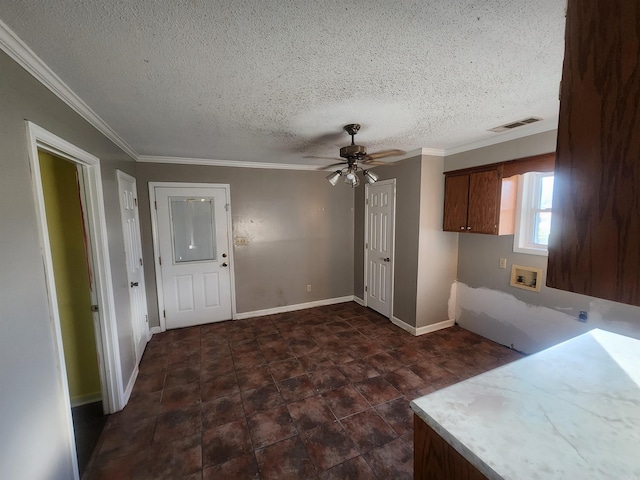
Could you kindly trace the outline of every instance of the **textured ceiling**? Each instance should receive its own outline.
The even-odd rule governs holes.
[[[259,2],[254,0],[188,1],[166,0],[1,0],[0,18],[82,99],[139,154],[258,162],[323,163],[304,158],[313,155],[336,157],[338,148],[350,140],[340,127],[355,122],[363,124],[357,140],[371,151],[395,147],[409,151],[419,148],[450,150],[481,139],[508,138],[486,130],[498,125],[532,116],[542,117],[545,123],[524,127],[521,132],[554,128],[557,124],[558,92],[563,55],[565,0],[388,1],[286,0]]]

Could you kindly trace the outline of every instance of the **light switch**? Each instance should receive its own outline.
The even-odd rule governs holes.
[[[502,269],[506,269],[507,263],[507,262],[506,258],[500,258],[499,265],[500,268]]]

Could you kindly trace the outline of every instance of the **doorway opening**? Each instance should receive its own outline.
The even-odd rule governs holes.
[[[82,437],[76,434],[74,423],[86,428],[87,419],[77,408],[97,412],[98,418],[121,409],[125,402],[123,391],[108,248],[99,159],[32,123],[27,121],[26,126],[35,203],[49,303],[49,310],[58,370],[59,390],[52,393],[53,405],[63,408],[56,413],[66,418],[68,455],[75,480],[80,478],[80,471],[89,459],[83,449],[87,442],[85,429]]]

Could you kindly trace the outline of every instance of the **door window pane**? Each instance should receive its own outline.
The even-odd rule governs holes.
[[[170,197],[171,227],[172,226],[174,263],[216,260],[217,255],[215,241],[215,221],[214,202],[213,198]]]

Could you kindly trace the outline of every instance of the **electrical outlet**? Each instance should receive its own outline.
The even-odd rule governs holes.
[[[499,263],[499,267],[502,269],[506,269],[507,263],[507,262],[506,258],[500,258]]]
[[[311,285],[307,285],[307,292],[311,292],[312,290]]]

